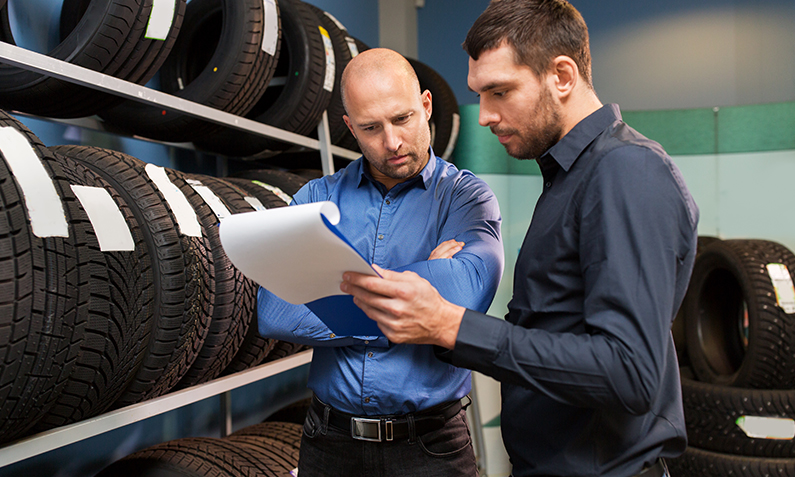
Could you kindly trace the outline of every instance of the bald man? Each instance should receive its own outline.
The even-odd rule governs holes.
[[[294,196],[293,205],[319,201],[336,202],[342,214],[338,228],[370,262],[386,269],[414,272],[431,282],[448,301],[485,312],[494,296],[503,267],[499,206],[493,193],[482,180],[436,157],[430,145],[431,92],[420,90],[418,79],[407,59],[388,49],[369,49],[348,63],[342,79],[342,96],[347,114],[343,117],[364,155],[334,175],[311,181]],[[395,345],[382,336],[337,336],[304,306],[290,305],[261,288],[258,298],[259,331],[265,336],[314,346],[308,384],[315,396],[305,421],[299,464],[300,477],[323,476],[475,476],[478,471],[461,401],[471,389],[470,372],[438,361],[431,345]]]

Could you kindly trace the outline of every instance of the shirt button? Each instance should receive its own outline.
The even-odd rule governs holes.
[[[364,400],[365,403],[369,403],[370,402],[370,398],[368,397],[367,396]]]
[[[369,343],[369,340],[365,340],[364,343],[366,345],[370,344]]]
[[[392,204],[391,203],[391,202],[388,198],[386,201],[387,206],[388,205]]]
[[[551,182],[548,182],[544,185],[548,188],[551,187]]]
[[[367,356],[370,358],[374,357],[373,356],[373,352],[369,352]]]
[[[384,239],[384,235],[383,234],[379,234],[378,237],[379,240],[383,240]]]
[[[332,339],[336,337],[337,336],[333,333],[332,332],[329,336],[329,338],[333,338]]]

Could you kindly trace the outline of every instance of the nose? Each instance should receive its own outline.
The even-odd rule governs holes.
[[[402,139],[398,133],[395,128],[390,125],[384,128],[384,145],[387,150],[391,152],[397,152],[400,148],[402,144]]]
[[[478,121],[479,125],[486,127],[494,125],[499,123],[500,119],[499,114],[488,107],[488,106],[481,97],[479,108],[479,114]]]

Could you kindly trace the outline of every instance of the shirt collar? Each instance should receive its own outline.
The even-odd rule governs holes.
[[[621,113],[617,104],[607,104],[591,114],[581,121],[539,159],[540,166],[545,156],[550,155],[564,170],[568,171],[576,160],[589,144],[610,125],[621,118]]]
[[[418,179],[421,178],[421,185],[427,190],[433,179],[434,171],[435,173],[437,159],[431,147],[429,149],[430,155],[427,163],[420,173],[413,178],[403,183],[396,185],[395,187],[401,186],[403,184],[418,182]],[[363,156],[360,157],[358,166],[359,170],[360,178],[358,186],[360,187],[368,181],[375,185],[381,185],[378,181],[374,179],[369,170],[369,168],[365,165],[367,160]]]

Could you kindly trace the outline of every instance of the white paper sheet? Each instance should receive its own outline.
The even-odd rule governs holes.
[[[226,218],[221,222],[219,232],[222,245],[229,259],[243,274],[286,301],[295,304],[304,304],[324,297],[343,294],[339,288],[344,271],[354,271],[371,275],[378,275],[370,265],[350,244],[334,226],[339,222],[340,214],[336,204],[329,202],[313,203],[238,214]]]

